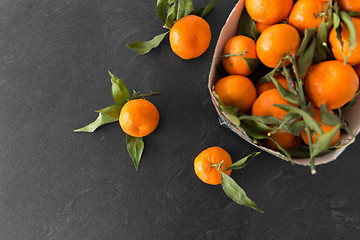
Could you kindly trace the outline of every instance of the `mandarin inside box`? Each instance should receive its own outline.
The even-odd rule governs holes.
[[[237,126],[224,112],[220,110],[217,100],[213,93],[213,87],[222,76],[217,66],[220,64],[220,56],[222,55],[224,47],[227,41],[238,33],[240,16],[244,8],[245,0],[240,0],[234,7],[222,29],[218,40],[216,46],[212,62],[209,77],[208,88],[213,103],[219,116],[220,124],[227,127],[242,138],[251,144],[252,144],[264,151],[269,153],[281,159],[287,159],[282,153],[274,151],[263,146],[257,145],[252,140],[241,127]],[[356,101],[356,103],[349,109],[343,112],[343,119],[348,123],[350,131],[355,136],[360,132],[360,101]],[[352,138],[349,134],[341,134],[340,141],[340,146],[346,146],[339,149],[315,158],[315,165],[324,164],[334,160],[342,153],[351,142]],[[309,158],[293,158],[293,161],[298,164],[306,166],[309,165]]]

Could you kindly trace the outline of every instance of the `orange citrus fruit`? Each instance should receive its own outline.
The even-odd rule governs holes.
[[[285,19],[289,14],[293,5],[293,0],[246,0],[245,5],[246,9],[250,16],[254,21],[264,23],[269,25],[277,23]]]
[[[190,59],[198,57],[206,51],[209,46],[211,38],[211,33],[209,25],[204,19],[195,15],[188,15],[175,22],[170,31],[169,39],[172,51],[181,58],[186,59]]]
[[[136,137],[143,137],[149,134],[155,130],[158,124],[159,120],[159,113],[156,107],[152,103],[147,100],[143,99],[138,99],[134,100],[129,100],[122,108],[120,112],[119,121],[120,125],[124,132],[131,136]]]
[[[320,128],[321,128],[324,134],[329,132],[336,126],[331,126],[321,123],[322,121],[320,113],[320,110],[316,108],[310,108],[311,111],[315,113],[312,114],[313,119],[317,122],[321,124]],[[339,129],[333,138],[330,143],[330,146],[336,144],[338,141],[340,137],[340,131]],[[301,132],[301,136],[304,142],[308,145],[309,145],[309,140],[307,132],[305,130]],[[312,142],[315,143],[316,143],[317,139],[313,134],[311,134]],[[330,109],[328,110],[332,113],[334,112]],[[318,135],[320,134],[316,133],[317,136],[320,136]]]
[[[295,55],[300,45],[300,36],[295,28],[287,24],[276,24],[269,27],[262,32],[256,43],[256,48],[258,57],[263,64],[274,69],[286,54]],[[285,60],[282,64],[286,65],[290,64],[290,60]]]
[[[318,28],[322,22],[327,6],[327,2],[323,2],[311,0],[298,0],[294,5],[290,13],[289,18],[289,23],[301,32],[304,33],[305,29],[308,29],[316,27]]]
[[[353,68],[348,64],[344,65],[342,61],[335,60],[321,62],[310,67],[304,81],[304,86],[306,97],[315,107],[320,108],[321,103],[331,109],[336,109],[341,107],[351,100],[354,97],[359,85],[359,78]]]
[[[348,12],[360,12],[360,1],[358,0],[337,0],[338,3],[340,8]]]
[[[264,82],[258,85],[256,88],[258,96],[262,94],[264,92],[271,89],[276,89],[276,85],[271,81],[267,82]],[[286,77],[280,74],[275,74],[275,76],[274,76],[278,81],[285,89],[289,90],[288,85],[288,83]]]
[[[351,49],[349,49],[349,29],[345,26],[342,23],[342,30],[341,35],[343,43],[343,47],[341,47],[341,43],[340,42],[337,38],[336,36],[336,32],[334,28],[330,31],[329,38],[330,45],[335,58],[339,60],[344,61],[344,56],[347,56],[351,51]],[[360,47],[359,40],[358,40],[358,44],[354,49],[347,61],[350,65],[355,65],[360,63]],[[356,33],[356,39],[360,39],[360,18],[353,17],[351,18],[355,27]]]
[[[245,76],[250,75],[251,71],[245,59],[243,58],[257,58],[256,49],[254,40],[246,36],[238,35],[228,40],[224,48],[223,54],[224,58],[222,59],[222,63],[226,71],[230,74],[237,74]],[[240,56],[236,56],[226,57],[226,55],[235,55],[238,54],[244,54]]]
[[[214,89],[216,93],[224,104],[225,105],[231,105],[239,109],[241,113],[245,113],[249,111],[252,105],[256,98],[256,89],[251,80],[246,77],[239,75],[230,75],[219,80],[216,84]]]
[[[217,185],[221,183],[221,173],[218,166],[214,165],[222,163],[221,169],[225,170],[232,165],[232,161],[230,155],[223,149],[219,147],[215,146],[202,151],[195,159],[194,164],[194,169],[197,176],[205,183],[213,185]],[[232,170],[227,170],[229,171],[224,171],[225,174],[230,175]]]
[[[271,24],[267,24],[259,22],[255,22],[255,25],[258,31],[262,33],[264,30],[271,26]]]
[[[293,105],[281,96],[278,90],[279,89],[272,89],[262,93],[255,101],[252,106],[252,114],[258,116],[272,116],[279,119],[283,119],[283,118],[287,113],[288,112],[276,106],[272,106],[275,104],[284,105]]]
[[[301,144],[301,138],[287,132],[280,131],[272,134],[270,137],[277,142],[280,146],[286,150],[291,149]],[[267,139],[265,143],[265,146],[276,151],[280,151],[279,150],[278,146],[272,141],[273,140]]]

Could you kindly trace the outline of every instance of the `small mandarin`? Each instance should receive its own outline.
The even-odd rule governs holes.
[[[237,108],[243,113],[247,113],[250,109],[252,105],[256,98],[256,89],[251,80],[246,77],[239,75],[230,75],[219,80],[216,84],[214,89],[216,93],[224,104],[225,105],[232,105]]]
[[[276,106],[274,106],[274,104],[285,105],[294,105],[292,104],[282,97],[277,89],[272,89],[262,93],[255,101],[252,106],[252,114],[258,116],[272,116],[279,119],[283,119],[283,118],[287,113],[286,111]]]
[[[360,12],[360,1],[358,0],[337,0],[338,3],[340,8],[345,11],[350,12]]]
[[[289,16],[289,23],[301,32],[304,33],[305,29],[308,29],[316,27],[318,29],[323,20],[323,16],[325,13],[327,6],[327,2],[323,2],[311,0],[298,0],[294,5]]]
[[[285,19],[289,14],[293,5],[293,0],[246,0],[245,5],[246,9],[250,16],[254,21],[264,23],[269,25],[277,23]]]
[[[246,36],[238,35],[228,40],[224,48],[222,62],[222,64],[228,73],[234,75],[236,74],[245,76],[250,75],[251,71],[245,59],[243,58],[257,58],[256,49],[254,40]],[[234,56],[226,57],[226,55],[236,55],[239,54],[244,54],[240,56]]]
[[[196,174],[200,180],[208,184],[217,185],[221,183],[221,172],[218,166],[214,164],[219,164],[223,161],[221,168],[223,171],[232,165],[232,161],[230,155],[223,149],[219,147],[215,146],[204,150],[195,158],[194,163],[194,169]],[[224,171],[225,174],[230,175],[232,170],[227,170],[229,171]]]
[[[198,57],[206,51],[209,46],[211,38],[211,33],[209,25],[204,19],[195,15],[188,15],[175,22],[170,31],[169,39],[171,48],[174,53],[180,57],[184,59],[190,59]]]
[[[275,68],[281,60],[286,54],[295,55],[300,45],[300,36],[295,28],[287,24],[276,24],[269,27],[262,32],[256,43],[256,49],[258,57],[263,64],[271,68]],[[281,65],[289,65],[291,61],[285,60]]]
[[[136,100],[131,100],[126,103],[122,108],[120,112],[119,121],[120,125],[124,132],[131,136],[136,137],[143,137],[149,134],[155,130],[158,124],[159,120],[159,113],[156,107],[152,103],[147,100],[143,99],[134,99]]]
[[[359,78],[353,68],[348,64],[344,65],[342,61],[336,60],[327,61],[321,62],[310,67],[304,81],[304,88],[307,99],[311,102],[313,106],[320,108],[321,103],[331,109],[336,109],[341,107],[351,100],[355,95],[359,85]]]

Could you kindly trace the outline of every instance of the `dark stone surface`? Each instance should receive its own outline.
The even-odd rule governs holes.
[[[309,169],[301,166],[295,166],[264,153],[242,171],[234,172],[232,176],[266,213],[262,214],[235,204],[224,194],[220,186],[209,186],[199,181],[193,170],[193,158],[205,148],[216,145],[224,147],[235,160],[257,150],[219,124],[206,87],[212,55],[220,30],[236,1],[219,1],[214,10],[206,18],[211,27],[213,36],[210,47],[204,55],[194,60],[184,61],[172,53],[167,39],[156,49],[143,57],[125,47],[125,43],[149,39],[163,31],[155,12],[155,1],[97,0],[1,0],[0,5],[0,240],[65,239],[78,240],[149,239],[360,239],[360,193],[358,189],[360,166],[360,141],[355,142],[334,162],[318,167],[318,175],[311,176]],[[139,171],[136,172],[126,150],[125,135],[116,123],[103,127],[91,135],[71,132],[94,120],[97,115],[93,111],[112,104],[108,69],[124,80],[129,89],[161,91],[161,95],[150,97],[161,113],[160,125],[154,133],[145,138],[146,147]],[[204,0],[194,2],[198,8],[208,2]]]

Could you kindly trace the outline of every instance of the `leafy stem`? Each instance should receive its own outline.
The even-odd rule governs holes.
[[[315,159],[313,155],[313,145],[311,129],[307,126],[305,129],[306,132],[308,136],[309,142],[310,159],[310,169],[312,174],[316,174],[315,165]]]
[[[307,107],[304,90],[303,89],[303,82],[300,76],[299,71],[296,60],[294,56],[288,55],[288,57],[290,60],[292,64],[293,68],[296,78],[296,85],[300,100],[300,107],[303,109],[307,109]]]
[[[203,17],[209,13],[216,4],[216,0],[212,0],[204,7],[194,11],[193,0],[157,0],[156,10],[158,18],[162,21],[164,29],[170,30],[176,21],[190,14],[197,15]],[[134,49],[140,54],[145,54],[152,50],[160,45],[164,38],[169,32],[170,31],[160,34],[156,36],[152,39],[147,41],[136,41],[132,43],[125,45],[130,49]]]
[[[221,59],[237,56],[241,56],[245,55],[248,51],[249,50],[245,50],[244,52],[236,54],[225,54],[221,56],[220,55],[220,59]]]
[[[220,163],[216,164],[214,163],[210,164],[210,167],[217,167],[219,171],[223,172],[222,171],[222,168],[221,168],[224,162],[224,161],[223,159]]]
[[[134,91],[133,96],[130,98],[133,99],[145,98],[153,95],[160,94],[160,92],[154,92],[150,91],[149,93],[145,94],[143,94],[139,92]]]

